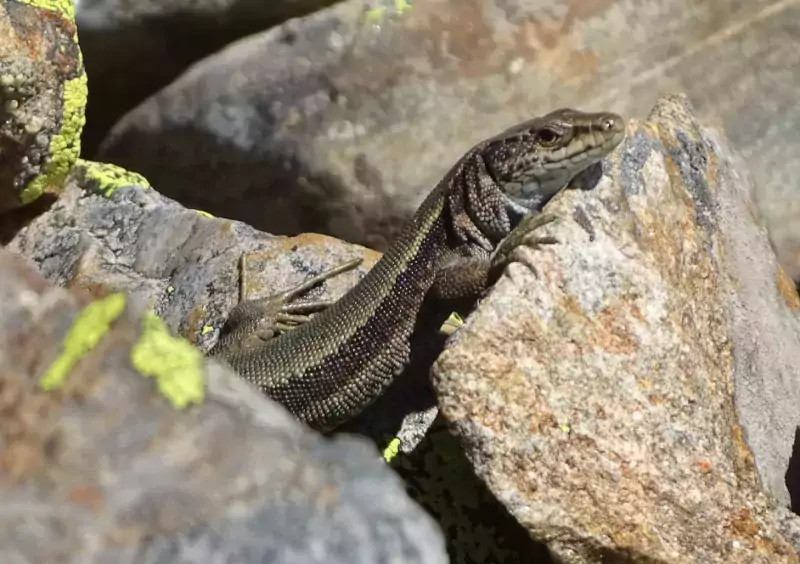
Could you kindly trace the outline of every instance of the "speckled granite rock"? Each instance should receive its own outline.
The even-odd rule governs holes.
[[[134,316],[120,293],[92,301],[84,294],[51,288],[22,258],[0,249],[0,463],[0,562],[185,562],[393,564],[445,564],[444,542],[434,522],[411,502],[372,446],[352,438],[324,439],[300,426],[288,412],[259,394],[231,372],[208,360],[186,341],[170,336],[158,318]]]
[[[796,518],[775,510],[775,502],[789,505],[785,479],[800,410],[800,300],[771,250],[764,231],[755,225],[742,164],[719,136],[700,128],[684,97],[662,99],[647,122],[630,126],[627,143],[617,152],[607,178],[592,192],[567,191],[545,208],[563,219],[549,229],[563,244],[519,253],[520,263],[512,265],[477,312],[453,338],[435,366],[435,383],[441,411],[463,444],[477,474],[517,520],[565,562],[582,564],[601,561],[739,563],[800,561],[787,537]]]
[[[86,100],[86,78],[77,39],[72,0],[33,1],[23,0],[9,0],[0,3],[0,214],[35,200],[46,190],[57,192],[79,153],[81,129],[84,123],[84,107]]]

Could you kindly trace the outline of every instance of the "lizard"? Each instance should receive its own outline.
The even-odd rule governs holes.
[[[309,426],[324,433],[353,418],[379,397],[410,361],[414,341],[435,335],[453,311],[463,311],[481,297],[499,277],[514,249],[523,244],[533,246],[558,243],[554,237],[535,237],[538,229],[558,218],[541,211],[548,200],[612,151],[626,136],[623,117],[611,112],[588,113],[565,108],[525,121],[481,142],[467,151],[436,185],[387,250],[360,281],[335,302],[293,302],[296,298],[321,281],[358,266],[360,259],[342,264],[279,294],[257,299],[243,299],[231,310],[209,355],[223,360],[240,375]]]

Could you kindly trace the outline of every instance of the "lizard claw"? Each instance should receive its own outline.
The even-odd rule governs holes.
[[[540,236],[535,232],[545,226],[558,220],[558,216],[544,213],[534,213],[524,217],[522,220],[498,247],[491,260],[491,272],[498,276],[501,271],[512,261],[512,256],[519,247],[524,246],[537,250],[544,245],[557,244],[561,242],[555,237],[546,235]],[[535,268],[531,268],[537,276]]]
[[[267,297],[247,300],[246,265],[247,254],[243,254],[240,261],[240,302],[230,312],[217,343],[210,354],[226,351],[255,348],[278,335],[292,330],[308,321],[311,314],[324,310],[332,304],[335,300],[321,300],[291,303],[297,298],[321,283],[342,273],[357,268],[364,260],[360,258],[352,260],[320,273],[289,289]]]
[[[336,300],[320,300],[292,303],[294,299],[298,298],[319,284],[340,274],[358,267],[364,260],[359,258],[347,262],[320,273],[291,288],[277,294],[258,300],[243,300],[237,308],[249,302],[254,307],[258,301],[265,300],[264,314],[252,333],[262,341],[266,341],[278,335],[291,330],[307,322],[311,318],[310,314],[321,311],[333,304]],[[244,280],[245,259],[243,254],[242,263],[242,280]],[[247,291],[244,284],[243,291]]]

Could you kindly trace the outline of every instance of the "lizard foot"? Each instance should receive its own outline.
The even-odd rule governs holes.
[[[324,310],[332,304],[334,300],[320,300],[291,303],[297,298],[323,282],[345,272],[355,269],[364,261],[360,258],[352,260],[320,273],[297,285],[277,294],[255,299],[247,299],[248,292],[246,275],[247,269],[246,264],[247,254],[243,254],[240,260],[240,302],[230,312],[217,343],[210,354],[226,351],[254,348],[282,333],[292,330],[310,319],[310,314]]]
[[[557,221],[558,217],[552,214],[540,213],[533,213],[524,217],[520,222],[497,248],[491,260],[491,271],[494,277],[498,276],[508,264],[514,260],[514,251],[523,246],[537,250],[544,245],[560,244],[559,240],[552,236],[538,236],[535,232],[546,225]],[[535,266],[523,260],[526,265],[538,276]]]

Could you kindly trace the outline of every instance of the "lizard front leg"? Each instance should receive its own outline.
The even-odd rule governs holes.
[[[557,239],[551,236],[536,236],[537,230],[555,221],[557,217],[551,214],[533,213],[525,217],[498,246],[492,254],[480,249],[471,250],[471,255],[454,255],[444,259],[445,263],[439,270],[429,295],[456,306],[465,301],[474,301],[496,282],[504,269],[512,260],[513,251],[522,245],[538,249],[543,245],[560,243]]]
[[[209,352],[210,355],[256,348],[279,334],[293,329],[309,320],[312,313],[318,312],[330,306],[335,301],[329,300],[321,300],[291,303],[297,298],[323,282],[345,272],[355,269],[364,261],[360,258],[352,260],[320,273],[285,291],[262,298],[248,299],[246,257],[244,253],[240,260],[240,301],[230,312],[217,342]]]
[[[537,250],[544,245],[558,244],[559,240],[552,236],[538,236],[535,232],[543,227],[557,221],[558,217],[552,214],[542,213],[533,213],[524,217],[512,231],[498,246],[493,254],[489,271],[489,284],[493,286],[507,265],[513,261],[513,254],[519,247],[524,246]]]

